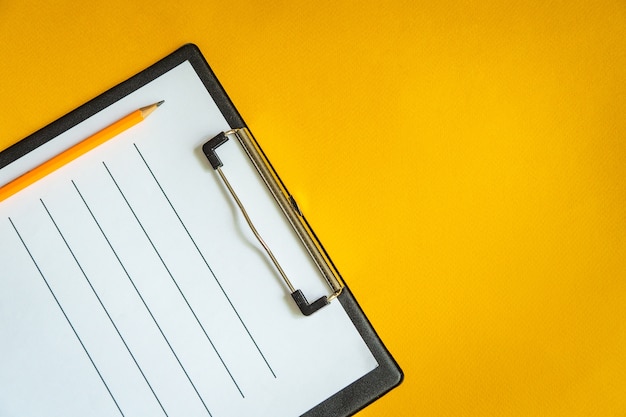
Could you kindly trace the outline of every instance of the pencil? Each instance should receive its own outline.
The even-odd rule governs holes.
[[[40,165],[8,183],[0,188],[0,202],[8,198],[27,187],[102,144],[123,132],[142,121],[165,101],[161,101],[141,108],[131,113],[66,150]]]

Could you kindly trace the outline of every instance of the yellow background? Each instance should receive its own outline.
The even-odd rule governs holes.
[[[383,340],[406,372],[405,383],[358,416],[626,416],[626,3],[622,1],[408,1],[366,2],[332,1],[288,2],[111,0],[102,2],[0,0],[0,149],[10,145],[190,41],[199,46],[243,116],[299,202]]]

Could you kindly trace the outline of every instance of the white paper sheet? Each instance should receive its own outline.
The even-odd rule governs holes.
[[[338,301],[305,318],[293,304],[282,281],[252,235],[221,182],[200,151],[201,144],[229,127],[189,63],[184,63],[23,158],[0,170],[1,185],[139,107],[166,100],[148,119],[0,204],[0,416],[214,416],[298,416],[378,366]],[[313,299],[328,293],[328,289],[236,142],[229,141],[217,150],[228,175],[261,232],[297,288]]]

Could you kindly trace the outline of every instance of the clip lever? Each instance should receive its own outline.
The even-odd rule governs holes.
[[[202,147],[204,153],[211,165],[217,172],[242,213],[251,230],[271,260],[287,286],[293,299],[303,315],[308,316],[327,305],[342,292],[342,285],[331,286],[334,290],[333,294],[328,297],[324,295],[310,304],[302,291],[294,287],[279,263],[268,246],[258,232],[239,198],[226,177],[221,168],[223,164],[215,152],[215,149],[227,141],[229,134],[234,134],[239,138],[238,131],[243,130],[242,128],[227,132],[222,132],[206,143]],[[303,216],[292,197],[289,195],[292,209],[296,211],[298,215]],[[240,141],[250,157],[250,150]],[[272,193],[276,199],[278,197],[272,189]],[[258,166],[254,160],[253,161],[258,171]],[[302,234],[299,234],[303,240]]]

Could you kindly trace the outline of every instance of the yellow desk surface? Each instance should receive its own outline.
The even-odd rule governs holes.
[[[0,3],[0,149],[8,146],[187,43],[196,42],[301,206],[380,335],[407,374],[404,383],[358,416],[626,416],[626,3],[622,1],[496,1],[280,2],[208,1],[175,2],[113,0],[100,2],[8,0]]]

